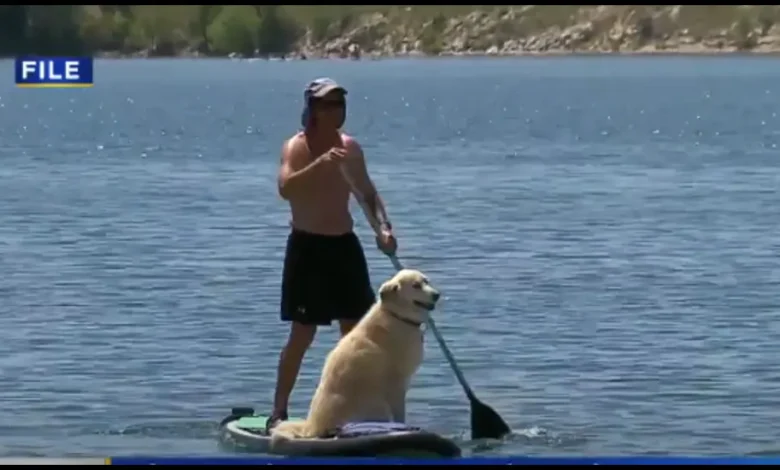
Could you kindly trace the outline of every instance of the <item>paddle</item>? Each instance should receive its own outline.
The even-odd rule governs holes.
[[[485,438],[500,439],[512,431],[498,413],[478,399],[467,382],[455,359],[437,328],[433,319],[428,314],[426,323],[436,339],[446,359],[469,400],[471,409],[471,427],[472,439],[481,439]],[[346,170],[342,166],[342,173],[365,213],[376,235],[381,235],[381,227],[375,216],[368,208],[362,195],[357,189]],[[400,262],[395,254],[387,255],[397,272],[404,269]]]
[[[437,328],[433,319],[429,315],[426,322],[440,346],[441,350],[465,393],[470,403],[471,409],[471,427],[472,439],[478,439],[489,438],[498,439],[512,432],[510,428],[497,412],[490,407],[479,400],[467,382],[454,357],[448,348],[443,338]],[[395,269],[399,271],[404,269],[395,255],[388,255]]]

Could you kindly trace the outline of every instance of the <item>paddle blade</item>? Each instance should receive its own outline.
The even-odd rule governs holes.
[[[504,420],[491,408],[475,398],[471,399],[471,424],[472,440],[488,438],[493,439],[499,439],[510,433],[511,430]]]

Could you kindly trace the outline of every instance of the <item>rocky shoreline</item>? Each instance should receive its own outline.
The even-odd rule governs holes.
[[[371,31],[384,29],[386,19],[381,14],[375,14],[358,27],[341,36],[323,44],[304,43],[299,53],[309,57],[339,57],[343,58],[409,56],[503,56],[589,54],[683,54],[766,53],[780,53],[780,25],[755,23],[742,19],[734,21],[730,26],[696,34],[687,28],[675,29],[675,7],[651,16],[643,16],[632,10],[622,17],[617,16],[606,5],[594,8],[583,20],[566,27],[553,26],[532,34],[521,36],[501,27],[516,21],[529,7],[510,9],[500,15],[481,12],[472,12],[464,17],[451,19],[438,28],[434,45],[426,44],[425,31],[431,28],[435,20],[423,25],[421,34],[388,34],[378,40],[366,41],[366,37],[378,37]]]
[[[680,5],[646,6],[595,5],[569,8],[565,13],[553,18],[549,6],[523,5],[471,11],[462,15],[446,16],[440,14],[418,19],[409,7],[406,18],[377,12],[363,14],[351,20],[348,25],[331,22],[319,28],[307,27],[295,43],[291,53],[276,57],[253,54],[230,53],[227,57],[238,59],[375,59],[402,57],[443,57],[476,56],[495,57],[573,55],[695,55],[744,54],[780,54],[780,9],[776,6],[728,6],[732,9],[718,15],[710,11],[692,9],[718,6],[693,7]],[[103,54],[107,57],[211,57],[195,46],[181,51],[165,51],[143,50],[133,54]]]
[[[653,45],[634,50],[609,51],[585,49],[579,50],[573,49],[521,50],[508,52],[494,49],[444,52],[436,54],[429,54],[415,50],[404,52],[381,53],[373,52],[366,54],[359,51],[343,53],[330,52],[326,49],[315,49],[309,48],[296,51],[288,55],[276,56],[258,55],[246,55],[235,53],[224,55],[203,54],[197,51],[186,51],[173,55],[154,54],[150,49],[130,54],[116,52],[102,52],[95,55],[96,58],[109,59],[152,59],[156,58],[211,59],[289,61],[300,60],[378,60],[412,58],[428,59],[465,57],[478,58],[546,57],[594,57],[615,56],[619,57],[642,56],[725,56],[729,55],[752,56],[771,56],[780,55],[780,44],[754,48],[746,50],[735,47],[710,47],[701,43],[691,43],[677,46]]]

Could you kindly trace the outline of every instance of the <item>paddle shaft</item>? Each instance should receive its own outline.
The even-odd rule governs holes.
[[[470,402],[478,402],[476,397],[460,369],[454,357],[448,348],[444,340],[430,315],[426,315],[426,323],[428,327],[432,332],[439,345],[441,350]],[[342,174],[359,203],[376,235],[381,237],[381,225],[374,214],[367,205],[366,201],[362,194],[357,188],[345,167],[342,165],[341,170]],[[400,262],[395,254],[386,254],[397,271],[404,269]]]
[[[493,409],[478,400],[462,373],[429,313],[426,317],[426,323],[436,339],[445,357],[466,395],[471,405],[471,429],[472,439],[490,438],[499,439],[511,432],[511,428],[506,423]],[[346,168],[342,165],[341,170],[342,174],[362,208],[373,230],[377,236],[382,236],[382,227],[374,213],[369,208],[367,202],[351,178]],[[393,254],[387,254],[396,270],[401,271],[403,267],[394,252]]]
[[[439,345],[441,350],[468,398],[472,402],[476,400],[476,397],[460,369],[454,357],[448,348],[433,319],[430,315],[426,315],[426,324],[433,334]],[[395,269],[399,271],[404,269],[396,255],[388,255],[388,256]]]

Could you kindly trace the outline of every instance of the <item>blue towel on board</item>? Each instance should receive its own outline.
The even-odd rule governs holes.
[[[344,425],[337,434],[338,438],[356,437],[372,435],[385,434],[392,432],[411,432],[420,431],[420,428],[407,425],[403,423],[389,422],[358,422]]]

